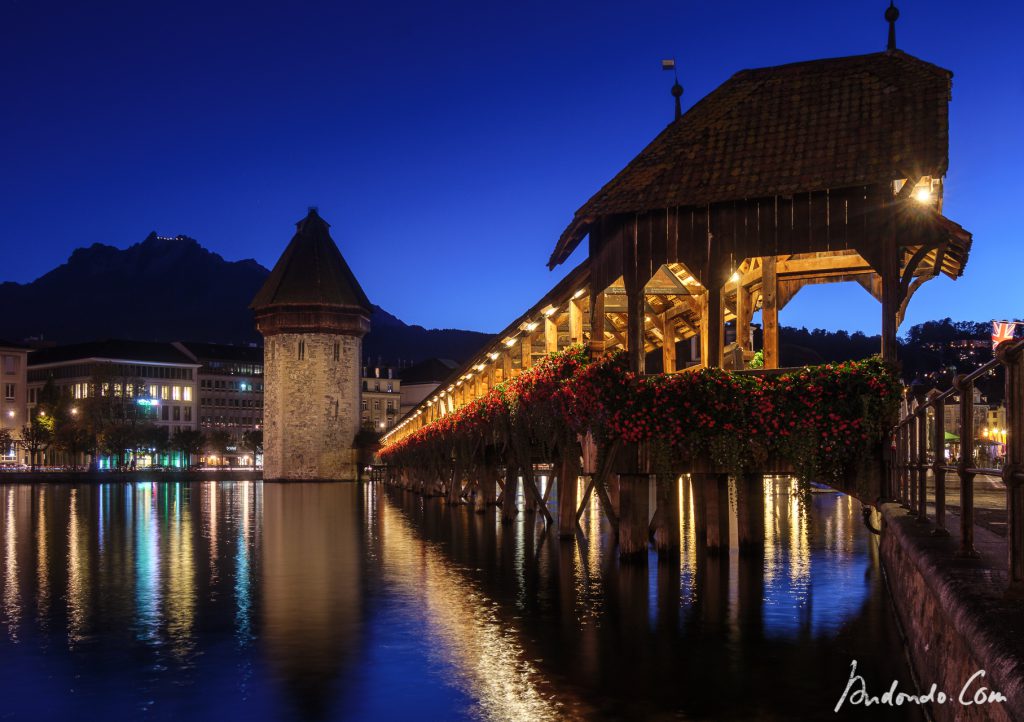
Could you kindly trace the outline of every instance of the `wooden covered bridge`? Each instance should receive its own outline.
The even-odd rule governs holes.
[[[952,73],[891,47],[885,52],[740,71],[677,118],[581,208],[555,244],[548,266],[563,264],[582,240],[589,239],[589,256],[383,437],[383,454],[525,374],[550,354],[583,344],[594,359],[618,348],[626,353],[629,369],[637,378],[715,369],[770,376],[779,366],[779,314],[806,284],[855,281],[881,303],[883,361],[896,362],[896,334],[914,292],[929,278],[961,276],[970,250],[971,234],[942,215],[943,181],[948,165],[948,109]],[[605,449],[583,434],[547,454],[520,452],[515,460],[492,451],[487,464],[459,464],[427,474],[398,465],[391,474],[393,482],[446,495],[454,502],[473,494],[479,506],[504,500],[504,517],[515,514],[516,485],[521,478],[529,504],[551,518],[534,478],[538,462],[552,464],[555,476],[576,481],[580,470],[591,474],[585,492],[595,489],[618,534],[624,556],[647,548],[649,510],[645,487],[654,471],[644,444],[610,443]],[[696,501],[706,507],[703,526],[709,548],[727,542],[726,468],[706,457],[673,464],[667,485],[660,484],[654,526],[661,546],[678,542],[678,530],[671,530],[678,474],[691,473]],[[580,512],[577,483],[559,484],[558,502],[561,534],[573,535]],[[784,462],[768,459],[758,468],[745,468],[740,482],[757,494],[762,474],[789,469]],[[761,311],[763,349],[753,349],[752,316]],[[765,371],[743,371],[757,350],[762,351]],[[756,518],[752,526],[740,536],[756,539]],[[494,490],[504,475],[503,496]],[[872,501],[885,490],[875,486]]]

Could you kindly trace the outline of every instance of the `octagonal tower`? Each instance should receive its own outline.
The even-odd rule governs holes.
[[[354,441],[360,422],[360,395],[361,339],[370,329],[371,305],[329,233],[329,226],[314,209],[297,224],[297,231],[251,304],[258,329],[264,338],[264,481],[306,480],[356,480]]]

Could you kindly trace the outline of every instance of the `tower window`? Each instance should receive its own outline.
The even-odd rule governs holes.
[[[300,339],[298,346],[298,360],[304,360],[305,356],[305,341]]]
[[[333,357],[335,361],[340,360],[340,342],[335,342],[333,348]]]

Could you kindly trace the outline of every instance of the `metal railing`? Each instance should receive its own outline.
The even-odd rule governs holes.
[[[1001,478],[1006,488],[1008,571],[1011,586],[1019,589],[1024,583],[1024,352],[1024,339],[1000,344],[994,359],[968,374],[956,376],[952,387],[944,391],[933,390],[923,398],[905,399],[899,423],[893,431],[894,460],[890,467],[889,494],[905,505],[923,522],[934,521],[936,534],[949,534],[946,525],[946,474],[952,473],[958,476],[960,497],[960,556],[976,557],[974,479],[979,474]],[[1006,435],[1005,444],[1005,462],[1001,468],[981,467],[976,460],[974,388],[976,381],[1000,366],[1005,370]],[[945,410],[947,400],[959,396],[959,451],[955,464],[946,463]],[[930,470],[934,478],[934,519],[929,520],[927,475]],[[934,417],[929,431],[929,412]]]

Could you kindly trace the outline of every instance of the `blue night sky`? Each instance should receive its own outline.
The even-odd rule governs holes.
[[[99,242],[126,248],[151,232],[189,235],[230,260],[252,257],[271,267],[309,205],[317,205],[371,299],[409,323],[497,331],[533,303],[582,257],[549,273],[544,266],[551,248],[576,209],[672,119],[671,75],[659,70],[662,57],[677,58],[687,108],[739,69],[884,50],[886,2],[516,2],[355,3],[305,1],[266,3],[6,0],[0,11],[0,246],[5,261],[0,280],[30,281],[65,260],[73,248]],[[1024,3],[900,0],[899,48],[954,71],[950,155],[944,213],[975,233],[975,247],[964,279],[931,281],[914,297],[905,326],[939,316],[978,320],[1024,316],[1019,279],[1024,256],[1019,215],[1024,189],[1024,53],[1021,49]],[[855,284],[807,288],[782,313],[783,324],[878,331],[879,305]]]

